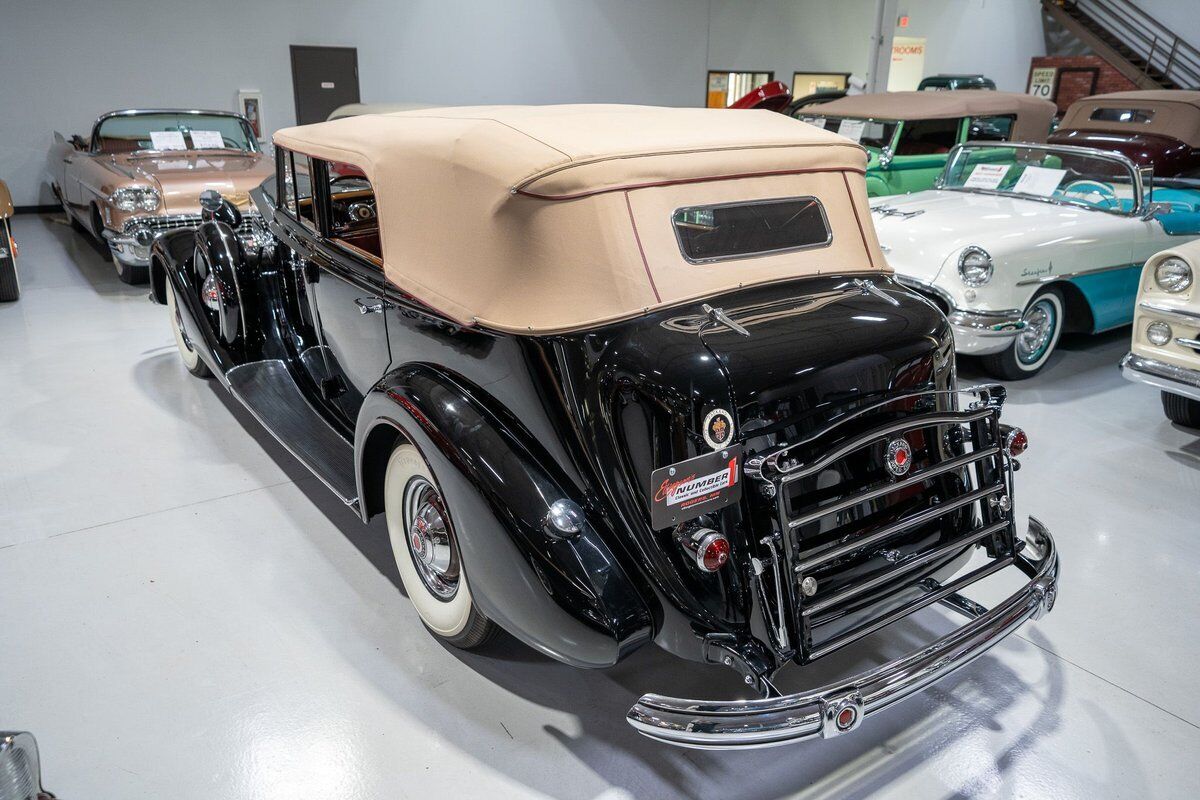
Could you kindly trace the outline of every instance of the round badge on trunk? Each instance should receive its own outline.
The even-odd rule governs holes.
[[[732,417],[728,411],[718,408],[708,413],[703,424],[703,437],[708,445],[715,450],[728,446],[733,437],[734,426]]]
[[[886,464],[889,471],[896,476],[902,476],[908,472],[911,464],[911,450],[907,441],[903,439],[894,439],[888,444],[886,456]]]

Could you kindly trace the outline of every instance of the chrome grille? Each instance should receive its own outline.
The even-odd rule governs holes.
[[[133,218],[126,221],[123,227],[123,233],[129,235],[139,228],[148,228],[157,235],[173,230],[199,227],[202,221],[201,214],[177,214],[173,215],[150,215]],[[236,232],[240,238],[260,238],[267,233],[265,225],[259,213],[246,211],[242,215],[242,221]]]
[[[757,569],[761,603],[770,606],[774,643],[780,654],[805,662],[822,657],[1011,563],[1016,546],[1011,510],[1011,465],[1003,449],[999,416],[1004,397],[1003,387],[981,387],[966,391],[975,398],[964,411],[955,408],[956,391],[915,392],[887,399],[849,414],[802,441],[750,457],[746,473],[761,482],[764,495],[773,499],[774,533],[762,541],[778,560],[775,570]],[[917,438],[925,442],[925,463],[903,477],[872,476],[832,496],[806,496],[800,485],[832,467],[847,467],[848,459],[862,458],[894,437]],[[944,586],[925,580],[914,593],[911,573],[938,569],[964,550],[983,544],[992,561]],[[806,598],[799,587],[806,577],[817,576],[824,585],[841,569],[854,576],[829,583],[830,588]],[[949,409],[888,412],[907,401],[914,409],[941,400]],[[886,421],[855,433],[846,433],[885,413]],[[943,444],[955,430],[953,450]],[[766,575],[773,575],[774,587],[765,586]],[[907,553],[892,543],[906,541]]]

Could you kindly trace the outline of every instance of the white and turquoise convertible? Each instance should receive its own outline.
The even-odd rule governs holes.
[[[1200,182],[1156,179],[1120,154],[1095,149],[1063,146],[970,143],[954,148],[935,189],[898,197],[880,198],[871,206],[881,245],[899,280],[938,304],[954,326],[957,352],[981,357],[988,372],[1007,379],[1025,378],[1037,372],[1046,364],[1062,332],[1099,332],[1132,322],[1142,264],[1155,252],[1200,236]]]

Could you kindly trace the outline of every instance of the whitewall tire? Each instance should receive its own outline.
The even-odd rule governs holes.
[[[1034,376],[1046,365],[1054,351],[1060,338],[1064,323],[1065,304],[1061,295],[1056,289],[1047,289],[1035,296],[1026,308],[1022,318],[1026,325],[1017,335],[1012,345],[1003,351],[983,357],[984,366],[990,373],[1008,380],[1018,380]]]
[[[490,639],[497,627],[475,606],[449,513],[443,502],[439,486],[428,466],[416,448],[409,444],[401,444],[391,454],[386,469],[384,485],[385,515],[394,558],[406,591],[423,623],[438,637],[455,646],[465,649],[478,647]]]
[[[212,373],[188,339],[184,330],[176,296],[170,279],[164,276],[166,298],[169,317],[175,340],[181,359],[189,372],[197,377],[206,378],[211,377]]]

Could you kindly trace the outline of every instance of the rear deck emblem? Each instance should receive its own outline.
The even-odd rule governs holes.
[[[911,448],[905,439],[894,439],[887,445],[886,464],[888,469],[894,476],[902,476],[908,472],[911,464]]]
[[[703,437],[707,444],[715,450],[728,446],[733,434],[733,420],[728,411],[718,408],[710,412],[705,418],[703,426]]]

